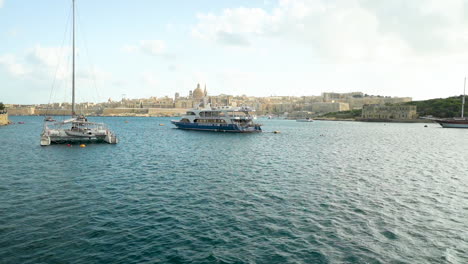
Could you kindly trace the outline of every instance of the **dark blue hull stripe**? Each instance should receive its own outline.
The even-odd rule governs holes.
[[[260,126],[250,127],[244,128],[246,127],[240,127],[236,125],[232,124],[225,125],[219,124],[220,125],[216,124],[210,125],[211,124],[206,124],[200,125],[202,124],[184,123],[174,122],[173,124],[178,128],[182,129],[193,130],[213,131],[226,132],[238,132],[242,133],[249,132],[261,132],[261,130]]]

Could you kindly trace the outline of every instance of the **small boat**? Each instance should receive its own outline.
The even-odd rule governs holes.
[[[72,3],[73,16],[72,55],[72,100],[71,119],[60,122],[52,123],[56,121],[50,117],[46,117],[44,120],[43,130],[41,134],[40,143],[41,146],[48,146],[54,143],[58,144],[62,143],[79,142],[105,142],[111,144],[117,144],[118,140],[115,134],[107,128],[105,124],[100,123],[88,122],[88,119],[83,115],[77,115],[75,111],[75,0],[73,0]]]
[[[247,133],[254,132],[262,132],[261,125],[254,122],[256,118],[254,114],[255,110],[248,107],[210,107],[209,105],[205,108],[191,109],[186,112],[186,115],[182,116],[180,120],[173,120],[170,122],[180,129],[206,131],[227,132]]]
[[[306,118],[304,119],[298,119],[295,121],[300,122],[313,122],[313,119],[311,118]]]
[[[50,116],[49,116],[45,118],[44,121],[49,122],[53,122],[57,121]]]
[[[444,128],[468,128],[468,118],[464,117],[465,96],[466,78],[465,76],[464,83],[464,91],[462,99],[461,117],[450,118],[440,119],[434,119],[434,121],[438,123]]]

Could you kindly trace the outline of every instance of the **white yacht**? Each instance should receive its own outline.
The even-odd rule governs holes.
[[[119,142],[115,134],[108,129],[105,124],[99,123],[88,122],[87,118],[83,115],[77,115],[75,111],[75,0],[72,0],[73,9],[73,13],[72,60],[72,100],[71,119],[60,122],[56,122],[50,117],[45,117],[40,143],[41,146],[47,146],[53,143],[86,142],[105,142],[111,144],[115,144]]]
[[[254,110],[248,107],[212,107],[208,105],[208,107],[188,110],[184,116],[183,115],[179,121],[173,120],[171,121],[176,127],[180,129],[209,131],[224,132],[236,132],[240,133],[261,132],[261,125],[254,122],[256,118]]]

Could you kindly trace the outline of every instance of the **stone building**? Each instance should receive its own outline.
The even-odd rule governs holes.
[[[348,103],[336,102],[319,102],[317,103],[311,103],[307,108],[309,111],[317,113],[328,113],[333,112],[348,111],[350,108]]]
[[[201,104],[206,104],[208,101],[208,93],[206,88],[206,84],[204,90],[201,89],[200,84],[197,84],[197,87],[193,91],[189,90],[189,96],[185,97],[181,97],[179,93],[175,93],[174,103],[174,107],[177,108],[195,108],[199,106]]]
[[[417,117],[416,106],[412,105],[364,105],[362,111],[362,119],[399,119],[403,120],[416,119]]]

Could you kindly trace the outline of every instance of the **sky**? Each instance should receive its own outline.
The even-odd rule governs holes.
[[[77,21],[76,28],[77,53],[76,66],[77,102],[119,100],[123,98],[172,97],[178,91],[183,97],[199,83],[206,86],[210,95],[225,94],[259,96],[302,96],[319,95],[323,92],[347,92],[360,91],[368,94],[392,96],[408,96],[416,100],[462,95],[464,78],[468,73],[468,0],[394,0],[390,1],[368,0],[177,0],[170,1],[156,0],[76,0]],[[0,0],[0,101],[9,104],[29,104],[71,101],[71,0]]]

